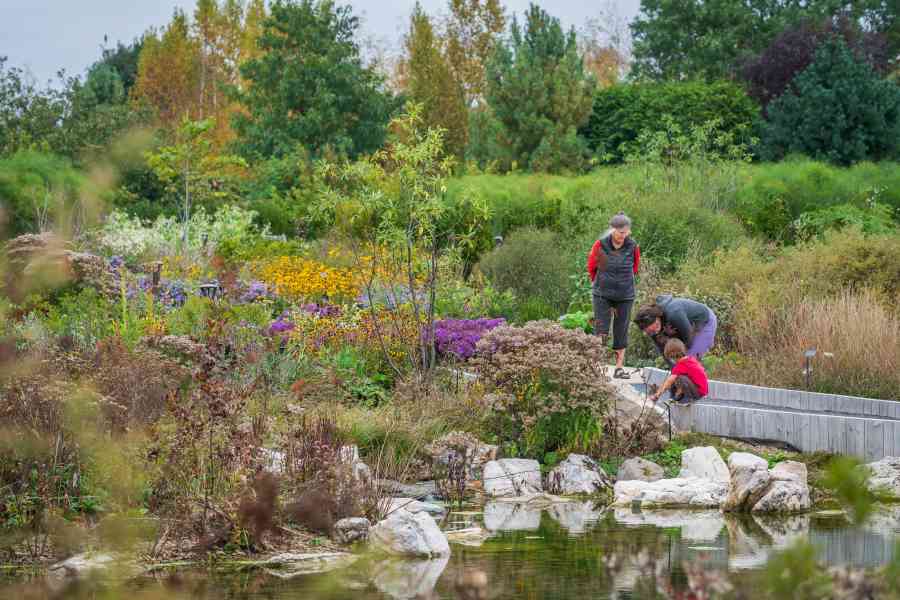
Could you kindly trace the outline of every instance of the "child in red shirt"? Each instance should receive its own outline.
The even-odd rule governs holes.
[[[686,356],[687,351],[685,345],[680,339],[672,338],[665,344],[664,356],[669,360],[675,363],[670,375],[650,398],[655,403],[667,390],[672,389],[672,397],[675,402],[684,403],[690,403],[708,395],[708,379],[702,364],[694,356]]]

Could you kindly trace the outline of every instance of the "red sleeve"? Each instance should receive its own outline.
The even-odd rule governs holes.
[[[640,247],[636,245],[634,252],[633,272],[636,276],[639,270],[640,256]]]
[[[587,269],[591,282],[595,279],[598,266],[598,253],[600,250],[600,245],[601,243],[598,239],[592,247],[589,253],[587,263]]]

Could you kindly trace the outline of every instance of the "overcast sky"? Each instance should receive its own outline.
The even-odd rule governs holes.
[[[118,40],[129,42],[151,27],[165,26],[176,6],[191,14],[196,0],[0,0],[0,56],[9,56],[8,65],[27,68],[40,83],[52,78],[61,67],[69,74],[82,74],[87,67],[98,58],[105,34],[111,47]],[[349,0],[363,20],[363,34],[395,44],[407,26],[414,0]],[[608,3],[628,22],[638,10],[639,0],[538,0],[551,14],[560,18],[565,26],[581,27],[587,19],[599,17]],[[447,0],[421,0],[422,6],[431,14],[444,11]],[[530,0],[505,0],[506,11],[521,14],[528,6]],[[348,0],[337,0],[340,5]]]

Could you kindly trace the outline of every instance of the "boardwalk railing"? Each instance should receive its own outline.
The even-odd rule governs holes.
[[[824,451],[855,456],[867,461],[878,460],[886,456],[900,456],[900,402],[753,386],[711,380],[709,396],[689,406],[673,405],[671,411],[673,425],[677,430],[701,432],[727,437],[782,442],[804,452]],[[643,373],[649,384],[660,384],[669,373],[658,369],[646,368]]]

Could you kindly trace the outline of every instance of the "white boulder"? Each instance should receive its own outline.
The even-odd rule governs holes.
[[[900,457],[886,457],[881,460],[864,465],[863,468],[868,470],[867,488],[873,493],[886,494],[900,498]]]
[[[724,511],[749,511],[767,491],[772,480],[767,461],[753,454],[740,452],[734,452],[729,457],[728,462],[730,473],[730,485],[729,494],[723,506]]]
[[[667,507],[671,508],[688,507],[719,508],[728,494],[728,483],[697,477],[686,478],[664,479],[652,482],[638,481],[618,481],[614,487],[614,506],[631,506],[633,502],[640,501],[641,508],[654,508]]]
[[[608,485],[607,478],[601,467],[592,459],[584,455],[576,454],[570,454],[565,461],[556,466],[548,475],[548,488],[551,493],[566,495],[594,494]]]
[[[367,518],[345,518],[337,521],[333,527],[333,537],[338,543],[345,544],[350,544],[354,542],[367,539],[371,525]]]
[[[432,557],[449,555],[450,549],[446,536],[440,530],[432,517],[425,512],[411,513],[405,510],[398,510],[371,528],[369,532],[369,538],[373,546],[390,554],[405,556],[423,556]]]
[[[651,461],[638,457],[634,457],[623,462],[617,473],[617,481],[631,481],[635,480],[646,481],[656,481],[664,478],[664,471],[662,467]]]
[[[513,496],[520,496],[525,494],[540,493],[542,488],[540,465],[536,460],[522,459],[501,459],[487,462],[484,466],[483,473],[483,490],[490,497]]]
[[[783,513],[798,512],[808,510],[811,504],[807,479],[807,470],[805,464],[794,461],[785,461],[778,464],[769,471],[772,480],[764,495],[753,505],[752,512],[779,512]]]
[[[688,478],[693,477],[728,483],[730,479],[729,469],[717,451],[714,447],[696,447],[682,451],[682,465],[678,478]]]

